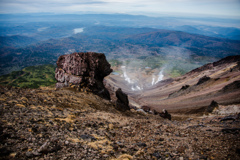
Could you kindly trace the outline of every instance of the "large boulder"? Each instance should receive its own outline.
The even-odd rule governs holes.
[[[117,101],[116,102],[116,109],[117,109],[124,112],[124,111],[129,110],[130,110],[128,97],[127,94],[124,93],[121,89],[120,87],[116,92]]]
[[[83,89],[86,90],[93,92],[93,93],[98,95],[103,98],[108,99],[110,99],[110,95],[108,91],[104,86],[103,81],[104,77],[108,75],[112,72],[110,65],[106,59],[105,55],[102,53],[87,52],[85,53],[74,53],[60,56],[57,61],[57,67],[55,71],[55,77],[57,81],[56,87],[59,88],[73,86],[81,90]]]

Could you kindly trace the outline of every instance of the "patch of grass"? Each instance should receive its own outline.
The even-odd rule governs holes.
[[[38,66],[33,66],[27,67],[23,69],[20,71],[15,71],[11,73],[6,75],[0,76],[0,85],[5,85],[14,86],[22,88],[38,88],[41,86],[51,86],[55,84],[56,83],[55,76],[55,70],[56,66],[54,65],[42,65]]]

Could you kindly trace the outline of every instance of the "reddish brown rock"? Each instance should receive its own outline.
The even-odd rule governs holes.
[[[105,55],[101,53],[88,52],[86,53],[74,53],[66,55],[63,55],[58,58],[56,71],[55,72],[55,77],[58,82],[57,81],[56,87],[58,88],[67,87],[71,85],[73,85],[79,89],[83,88],[91,91],[95,94],[96,94],[106,99],[110,99],[110,96],[108,90],[104,87],[103,80],[105,76],[109,75],[112,71],[110,67],[110,65],[106,59]]]

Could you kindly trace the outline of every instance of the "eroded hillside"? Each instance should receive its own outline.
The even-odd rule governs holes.
[[[126,77],[119,75],[110,75],[106,80],[107,85],[110,90],[114,90],[120,86],[123,90],[123,91],[129,94],[131,101],[133,106],[140,107],[146,105],[156,110],[160,111],[163,109],[171,110],[171,112],[180,113],[203,113],[208,105],[209,106],[212,100],[216,101],[222,105],[226,106],[230,105],[235,104],[239,106],[240,102],[240,90],[239,86],[240,80],[240,56],[230,56],[216,62],[207,64],[203,66],[193,70],[179,77],[175,78],[166,78],[163,71],[162,77],[164,78],[160,81],[151,85],[151,76],[150,81],[142,75],[142,79],[138,78],[137,85],[140,84],[144,87],[139,90],[133,90],[135,89],[130,87],[135,85],[135,83],[129,83],[126,81]],[[133,75],[129,75],[129,77],[137,77],[133,72]]]

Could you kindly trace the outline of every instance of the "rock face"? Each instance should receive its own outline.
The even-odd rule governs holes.
[[[76,88],[93,92],[93,93],[98,95],[103,98],[108,99],[110,99],[110,96],[108,90],[104,87],[103,80],[105,76],[109,75],[112,71],[110,67],[110,65],[106,59],[105,55],[101,53],[88,52],[86,53],[74,53],[60,56],[57,61],[57,67],[55,73],[55,77],[57,81],[56,87],[59,88],[66,87],[74,85]]]
[[[119,111],[123,111],[130,110],[128,96],[123,92],[122,91],[120,87],[116,92],[117,101],[116,102],[116,109],[121,110]]]

